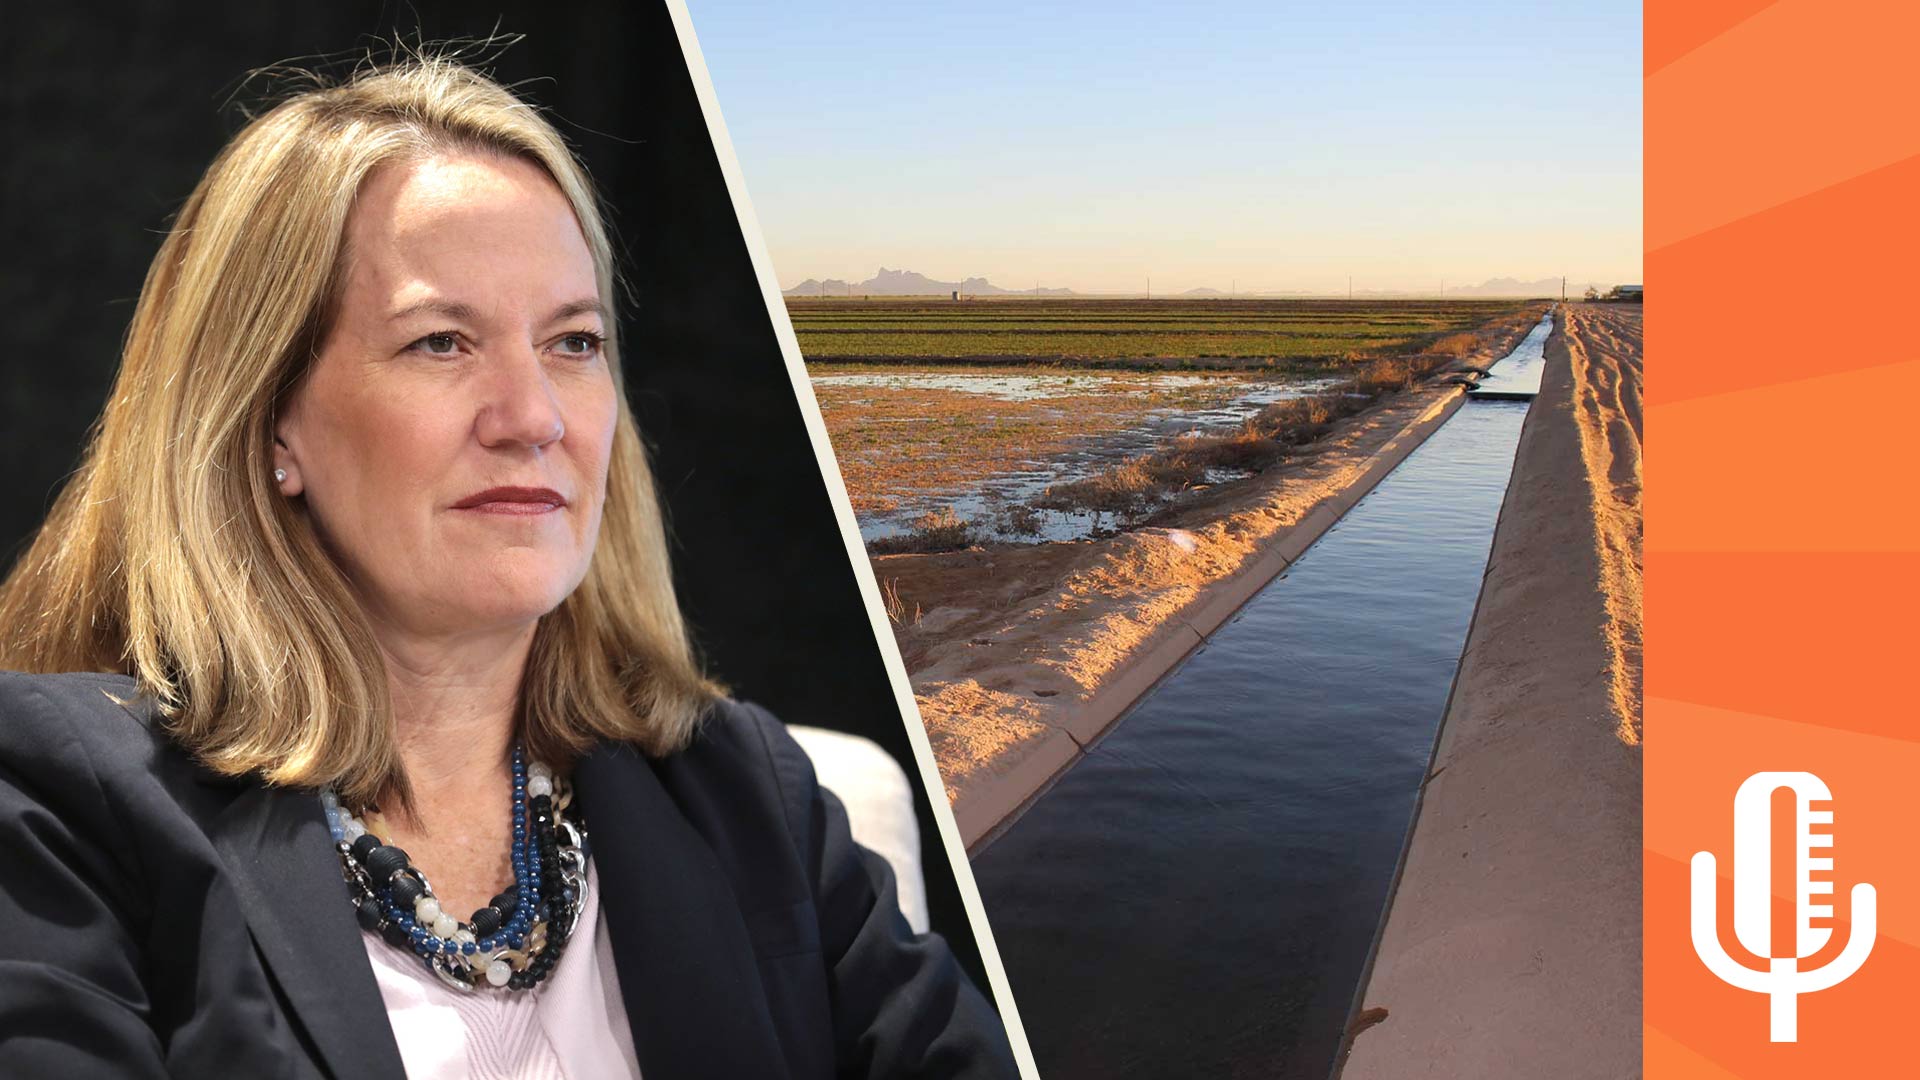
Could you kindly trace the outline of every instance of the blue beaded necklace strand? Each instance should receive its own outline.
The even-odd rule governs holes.
[[[530,989],[544,979],[563,953],[585,897],[586,833],[563,814],[571,794],[542,762],[528,766],[522,745],[517,740],[512,751],[512,866],[515,883],[463,923],[442,909],[426,878],[397,846],[382,843],[329,789],[321,792],[322,805],[361,926],[395,947],[410,950],[444,981],[466,990],[485,985],[512,990]]]

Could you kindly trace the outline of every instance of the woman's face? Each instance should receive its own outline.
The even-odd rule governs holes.
[[[365,183],[347,224],[348,253],[337,317],[307,377],[280,411],[274,463],[288,472],[280,492],[304,497],[315,528],[378,622],[418,637],[478,634],[526,625],[554,608],[584,579],[597,538],[617,413],[616,392],[600,342],[606,331],[590,252],[568,202],[538,165],[505,156],[453,154],[382,166]]]

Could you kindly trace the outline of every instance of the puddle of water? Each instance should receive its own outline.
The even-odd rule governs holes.
[[[906,499],[892,509],[861,514],[859,520],[863,541],[910,534],[915,520],[932,511],[949,507],[985,541],[1023,543],[1076,540],[1105,534],[1125,524],[1118,515],[1104,512],[1030,509],[1025,505],[1052,486],[1096,475],[1125,458],[1152,452],[1181,434],[1202,434],[1234,428],[1270,403],[1323,391],[1334,379],[1312,379],[1253,381],[1225,402],[1206,408],[1167,407],[1148,410],[1133,428],[1083,439],[1055,457],[980,479],[974,490],[963,494]],[[1104,378],[1096,376],[1027,376],[961,375],[918,372],[876,375],[835,375],[816,378],[816,383],[857,379],[911,380],[896,384],[864,383],[856,385],[897,385],[902,387],[957,389],[956,380],[992,381],[995,393],[1033,392],[1033,400],[1049,395],[1034,387],[998,385],[1014,380],[1075,380]],[[1217,381],[1206,376],[1164,375],[1151,377],[1154,387],[1198,385]],[[1120,392],[1148,384],[1144,379],[1107,381],[1119,384]],[[1024,527],[1013,527],[1008,514],[1015,510]],[[1097,392],[1084,385],[1072,393]]]
[[[895,389],[945,390],[977,394],[1011,402],[1026,402],[1073,395],[1120,393],[1141,390],[1166,390],[1218,384],[1222,380],[1199,375],[1166,374],[1129,377],[1103,374],[979,374],[914,371],[897,373],[863,373],[816,375],[810,378],[815,386],[838,387],[869,387]]]
[[[1527,404],[1488,402],[1457,413],[1312,548],[1159,687],[972,864],[1042,1074],[1050,1080],[1120,1076],[1327,1077],[1386,893],[1466,634]]]
[[[1114,534],[1126,523],[1119,514],[1099,511],[1067,511],[1035,508],[1026,504],[1054,481],[1055,471],[1044,467],[1000,475],[986,482],[984,491],[951,498],[938,505],[950,507],[956,516],[974,527],[977,539],[1013,543],[1034,543],[1083,539]],[[913,530],[913,523],[925,510],[912,512],[895,510],[874,513],[860,519],[863,540],[906,535]]]

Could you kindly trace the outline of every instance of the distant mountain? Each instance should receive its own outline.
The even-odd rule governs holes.
[[[1073,290],[1064,288],[1018,289],[1011,290],[997,287],[983,278],[971,277],[959,282],[937,281],[915,271],[894,270],[882,267],[875,276],[863,282],[850,283],[837,279],[822,281],[810,278],[782,293],[789,297],[866,295],[881,296],[946,296],[956,292],[965,295],[1034,295],[1059,297],[1076,295]]]
[[[1069,288],[1005,289],[977,276],[956,282],[935,280],[917,272],[881,267],[875,276],[860,282],[808,279],[782,293],[787,297],[834,296],[947,296],[958,291],[961,295],[1071,297],[1083,295]],[[1527,281],[1502,276],[1476,285],[1453,285],[1446,288],[1445,295],[1451,298],[1494,297],[1559,297],[1562,279],[1556,277]],[[1240,291],[1236,294],[1210,287],[1199,287],[1165,297],[1170,299],[1281,298],[1339,298],[1348,295],[1345,291],[1305,292]],[[1357,299],[1386,299],[1432,297],[1434,293],[1417,290],[1356,289],[1351,295]],[[1579,298],[1590,285],[1604,294],[1612,285],[1568,280],[1565,287],[1569,298]]]
[[[1474,286],[1454,286],[1447,288],[1446,295],[1450,297],[1484,296],[1489,297],[1559,297],[1563,280],[1557,276],[1528,282],[1502,276]],[[1587,282],[1578,282],[1568,279],[1566,283],[1567,297],[1579,298],[1590,285],[1603,293],[1611,286],[1602,286]]]

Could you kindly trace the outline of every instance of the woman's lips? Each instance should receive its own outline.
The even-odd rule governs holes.
[[[565,507],[566,501],[556,492],[547,488],[497,487],[473,494],[455,504],[453,509],[470,510],[485,513],[518,516],[534,516],[553,512]]]
[[[482,513],[515,516],[528,516],[545,514],[558,511],[561,507],[556,504],[541,502],[491,501],[470,506],[463,506],[458,509]]]

